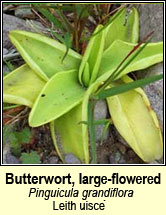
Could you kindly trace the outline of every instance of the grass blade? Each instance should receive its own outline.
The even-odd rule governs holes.
[[[73,27],[72,26],[66,17],[63,13],[62,9],[61,9],[57,4],[58,8],[57,12],[60,18],[61,18],[61,22],[62,22],[67,32],[68,32],[72,33],[73,31]]]
[[[8,110],[18,107],[22,106],[20,105],[9,105],[11,106],[7,106],[3,107],[3,110]]]
[[[62,23],[58,21],[55,16],[54,16],[50,13],[48,9],[39,7],[37,7],[34,5],[35,8],[44,16],[51,22],[56,26],[54,27],[61,28],[59,29],[64,30],[64,28],[62,24],[60,24]]]
[[[99,120],[94,120],[94,125],[106,125],[109,121],[110,123],[110,119],[101,119]],[[86,121],[80,121],[79,124],[89,125],[88,124],[88,122]]]
[[[100,145],[102,145],[104,141],[106,133],[108,129],[110,124],[111,124],[111,122],[109,119],[106,124],[105,122],[105,125],[102,132],[101,136]]]
[[[72,45],[72,41],[71,36],[69,32],[67,32],[64,37],[64,43],[66,46],[66,51],[62,59],[62,64],[64,60],[68,53],[68,52]]]
[[[96,144],[95,132],[94,117],[94,112],[95,102],[97,101],[93,100],[91,100],[89,101],[88,110],[88,123],[89,127],[90,141],[92,152],[92,159],[94,164],[98,163],[97,162],[97,159]]]
[[[123,84],[119,86],[111,88],[112,89],[107,89],[103,91],[96,96],[95,95],[95,99],[104,99],[108,97],[123,93],[136,88],[144,86],[151,83],[162,79],[163,78],[163,74],[161,74],[159,75],[153,76],[146,78],[135,81],[125,84]]]

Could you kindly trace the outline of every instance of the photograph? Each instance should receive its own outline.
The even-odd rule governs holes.
[[[2,45],[3,61],[2,66],[3,126],[3,140],[1,145],[2,165],[40,165],[50,166],[55,165],[103,165],[132,166],[165,165],[164,126],[164,101],[165,97],[164,52],[164,3],[159,2],[139,3],[134,2],[128,3],[123,2],[103,3],[89,3],[81,2],[75,3],[45,2],[25,2],[9,3],[7,1],[2,3]]]

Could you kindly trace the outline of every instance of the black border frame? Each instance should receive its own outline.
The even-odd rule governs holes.
[[[1,72],[1,153],[0,166],[21,166],[19,167],[26,166],[75,166],[98,166],[96,167],[105,166],[142,166],[140,167],[147,166],[166,166],[165,144],[165,1],[150,1],[152,2],[144,1],[131,1],[126,2],[122,1],[102,1],[98,2],[94,1],[55,1],[53,2],[60,3],[130,3],[128,4],[135,3],[141,4],[145,3],[150,4],[155,4],[162,3],[163,5],[163,45],[163,72],[164,77],[163,80],[163,129],[163,143],[164,141],[163,150],[163,164],[48,164],[30,164],[24,165],[26,164],[3,164],[3,115],[3,73]],[[1,71],[4,71],[3,70],[3,48],[2,50],[3,44],[3,38],[2,34],[3,30],[3,4],[6,3],[10,4],[17,3],[41,3],[37,1],[27,1],[29,2],[21,1],[1,1]],[[40,2],[43,3],[50,3],[50,1],[43,1],[45,2]]]

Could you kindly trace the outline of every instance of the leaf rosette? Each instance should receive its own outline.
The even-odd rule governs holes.
[[[123,8],[110,19],[112,19],[107,26],[98,25],[90,40],[83,56],[69,48],[66,58],[62,59],[66,52],[66,46],[50,38],[37,34],[18,30],[10,32],[10,39],[26,62],[27,63],[12,72],[4,78],[3,98],[3,102],[25,105],[31,108],[29,119],[29,125],[35,127],[50,123],[51,134],[57,152],[63,161],[66,153],[71,153],[78,157],[82,163],[89,163],[90,159],[89,150],[89,145],[88,124],[80,122],[88,122],[88,108],[89,100],[95,96],[101,86],[106,82],[123,60],[137,45],[139,36],[139,17],[136,9],[132,8],[129,18],[125,26],[124,23],[126,13],[126,9]],[[163,146],[161,133],[156,115],[151,108],[147,97],[141,88],[130,87],[130,91],[118,93],[118,89],[113,95],[106,98],[111,117],[115,126],[121,135],[135,152],[146,162],[161,158],[163,150]],[[126,75],[131,72],[144,69],[163,60],[163,42],[148,43],[136,57],[130,63],[128,57],[125,62],[127,65],[112,81],[108,86],[106,90],[112,89],[120,86],[134,81]]]

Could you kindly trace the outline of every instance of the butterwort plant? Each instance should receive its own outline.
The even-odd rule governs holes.
[[[161,79],[162,75],[143,79],[144,80],[133,81],[127,74],[131,72],[144,69],[163,60],[163,42],[150,43],[151,34],[149,34],[145,40],[139,43],[139,17],[136,9],[132,8],[126,24],[124,24],[126,13],[126,9],[122,8],[112,17],[106,25],[98,25],[91,37],[83,56],[71,49],[70,48],[65,58],[63,59],[66,52],[66,47],[57,41],[39,34],[17,30],[11,31],[9,36],[11,41],[15,46],[25,61],[26,63],[12,72],[3,79],[3,102],[24,105],[31,108],[29,116],[29,126],[36,127],[49,123],[52,137],[56,150],[60,158],[64,161],[65,154],[71,153],[80,159],[82,163],[90,163],[90,157],[89,142],[91,145],[93,154],[92,159],[96,163],[95,146],[95,135],[94,131],[95,123],[93,116],[93,112],[96,101],[100,99],[106,99],[111,118],[115,126],[121,135],[142,160],[149,162],[162,157],[163,148],[162,137],[158,121],[156,115],[150,106],[147,96],[140,87],[153,81]]]

